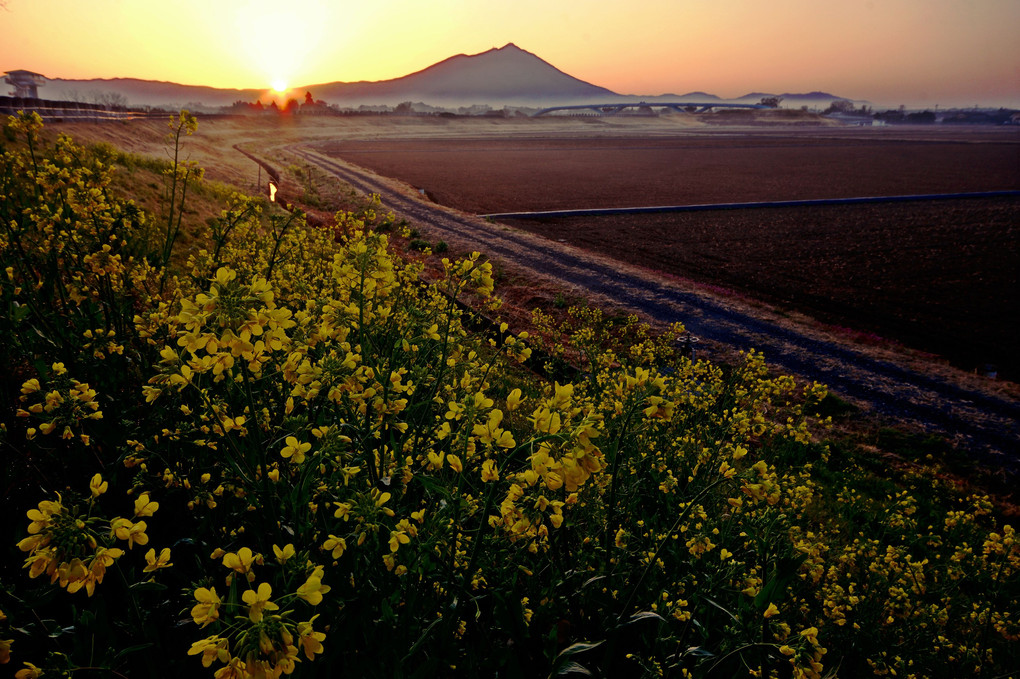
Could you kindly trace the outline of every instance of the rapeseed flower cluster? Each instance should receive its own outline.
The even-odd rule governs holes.
[[[51,584],[57,584],[72,594],[84,589],[90,598],[98,585],[102,583],[108,569],[126,553],[123,548],[111,546],[123,541],[129,551],[135,544],[144,545],[148,543],[147,522],[131,520],[143,516],[152,516],[159,504],[150,501],[148,493],[143,493],[135,502],[135,511],[132,518],[116,517],[108,520],[93,514],[98,498],[106,492],[109,484],[99,474],[95,474],[90,483],[90,495],[86,501],[86,509],[83,513],[75,503],[68,507],[61,495],[57,493],[57,500],[46,500],[39,502],[38,507],[27,512],[30,522],[27,528],[28,535],[18,543],[18,549],[29,554],[24,563],[32,579],[44,574],[49,575]],[[170,551],[165,547],[157,558],[154,549],[145,557],[148,563],[144,570],[149,572],[169,565]]]

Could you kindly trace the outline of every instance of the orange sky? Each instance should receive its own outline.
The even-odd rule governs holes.
[[[402,76],[458,53],[475,53],[513,42],[572,75],[623,94],[654,94],[702,91],[735,98],[752,91],[780,93],[819,90],[885,105],[1020,105],[1020,0],[644,0],[628,3],[617,0],[415,0],[335,1],[317,0],[0,0],[0,70],[26,69],[61,78],[133,77],[221,87],[266,88],[275,80],[298,86],[335,81],[378,80]]]

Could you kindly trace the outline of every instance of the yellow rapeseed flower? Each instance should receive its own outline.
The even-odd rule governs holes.
[[[299,464],[305,460],[306,454],[311,448],[311,443],[300,443],[297,438],[293,436],[288,436],[285,441],[285,446],[281,452],[281,456],[285,458],[292,458],[292,461]]]
[[[219,618],[219,608],[222,602],[216,592],[214,587],[208,588],[203,588],[195,589],[194,596],[198,603],[192,609],[191,614],[194,622],[203,627]]]
[[[119,517],[111,520],[111,533],[121,540],[127,541],[129,550],[136,544],[143,545],[147,544],[149,539],[145,532],[147,526],[144,521],[134,522],[125,518]]]
[[[321,580],[324,570],[322,566],[317,566],[304,584],[299,587],[296,593],[298,597],[313,605],[318,605],[323,600],[323,594],[328,593],[332,587],[321,584]]]
[[[96,473],[92,478],[90,484],[90,490],[93,498],[98,498],[101,494],[105,493],[108,488],[108,482],[104,481],[99,473]]]
[[[322,548],[327,551],[331,551],[331,555],[334,560],[340,558],[346,549],[346,542],[344,538],[341,538],[334,535],[329,535],[327,540],[323,543]]]
[[[139,517],[152,516],[158,509],[159,503],[151,501],[147,492],[141,494],[134,502],[135,517]]]
[[[242,595],[242,599],[249,607],[248,616],[252,623],[258,623],[263,619],[263,610],[278,610],[279,606],[271,601],[272,589],[269,583],[261,583],[257,590],[247,590]]]
[[[15,679],[37,679],[43,675],[43,670],[33,664],[28,662],[24,662],[25,668],[22,669],[15,673]]]
[[[194,642],[188,651],[188,655],[195,655],[202,654],[202,663],[204,667],[210,667],[214,660],[218,660],[223,663],[228,663],[230,659],[228,647],[228,640],[215,635],[204,639]]]
[[[274,554],[278,563],[283,564],[288,560],[295,555],[295,548],[293,544],[288,544],[281,549],[280,547],[274,544],[273,547]]]
[[[499,476],[495,461],[491,459],[486,459],[482,465],[481,474],[483,482],[495,481],[499,480]]]
[[[169,567],[173,565],[170,561],[171,555],[169,548],[163,548],[157,558],[154,547],[146,553],[145,557],[147,564],[143,569],[143,572],[152,572],[159,569]]]
[[[324,649],[321,642],[325,640],[326,636],[324,633],[315,631],[312,626],[318,615],[312,617],[309,621],[298,623],[297,628],[300,644],[308,660],[313,660],[316,653],[322,653]]]
[[[254,574],[251,568],[256,558],[250,549],[246,547],[243,547],[236,552],[230,552],[223,555],[222,562],[224,566],[242,575],[247,575],[250,583],[254,578]]]
[[[391,552],[397,552],[401,544],[408,544],[410,541],[410,537],[402,530],[391,531],[389,546]]]

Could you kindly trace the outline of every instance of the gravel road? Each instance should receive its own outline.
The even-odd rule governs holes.
[[[741,350],[753,348],[763,353],[769,363],[784,372],[826,384],[836,394],[881,415],[919,426],[930,433],[943,435],[984,463],[1001,467],[1012,475],[1020,470],[1020,402],[961,386],[947,379],[917,372],[906,366],[830,341],[809,329],[795,329],[788,323],[773,322],[759,314],[639,269],[493,222],[442,207],[415,196],[409,189],[350,164],[316,153],[313,146],[290,146],[288,150],[363,192],[379,194],[384,206],[434,238],[468,250],[477,250],[539,280],[550,280],[563,287],[582,290],[615,305],[629,309],[648,320],[662,323],[682,322],[691,333],[701,339]]]

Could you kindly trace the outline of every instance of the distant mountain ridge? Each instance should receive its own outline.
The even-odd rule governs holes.
[[[50,79],[39,91],[40,98],[91,102],[102,95],[115,94],[124,97],[129,105],[179,108],[188,104],[199,104],[210,107],[228,106],[238,100],[253,102],[266,91],[257,89],[228,89],[178,84],[173,82],[145,80],[133,78],[111,78],[86,80]]]
[[[302,101],[305,92],[310,92],[314,98],[344,108],[356,108],[360,106],[393,106],[406,101],[421,102],[440,107],[487,105],[492,107],[515,106],[540,106],[629,101],[663,102],[667,101],[756,103],[764,97],[780,96],[786,106],[826,106],[832,101],[844,98],[822,92],[777,95],[755,92],[730,100],[703,92],[692,92],[682,95],[623,95],[571,76],[513,43],[472,55],[458,54],[406,76],[382,81],[336,82],[294,87],[290,96]],[[226,89],[129,78],[81,80],[51,79],[40,89],[40,96],[49,99],[92,101],[103,95],[121,95],[130,105],[175,108],[185,106],[222,107],[238,101],[253,102],[267,93],[263,89]]]

